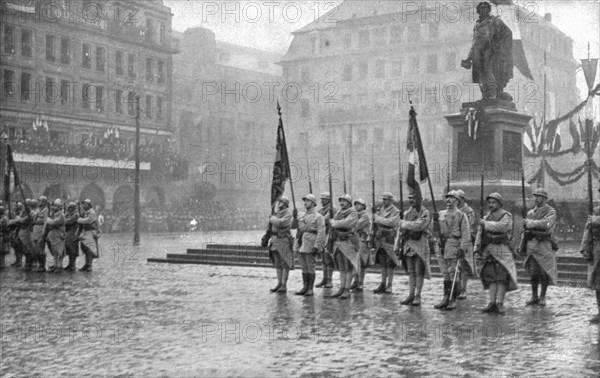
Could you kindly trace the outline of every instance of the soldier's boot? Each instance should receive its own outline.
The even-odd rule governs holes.
[[[25,258],[25,265],[23,269],[23,272],[30,272],[32,271],[33,257],[30,255],[26,255]]]
[[[89,254],[85,254],[85,263],[83,267],[78,270],[80,271],[87,272],[92,270],[92,259],[90,255]]]
[[[412,304],[415,298],[415,291],[416,277],[412,273],[409,277],[409,295],[407,298],[400,302],[403,305],[408,305]]]
[[[325,286],[327,283],[327,267],[324,262],[322,272],[323,276],[322,281],[316,285],[317,288],[321,288]]]
[[[363,291],[364,289],[364,280],[366,273],[366,269],[361,269],[361,273],[360,271],[359,276],[358,281],[359,279],[358,285],[356,289],[356,291]]]
[[[314,295],[313,288],[316,277],[316,275],[313,271],[313,273],[308,273],[308,279],[307,290],[304,296],[312,296]]]
[[[353,280],[349,288],[349,290],[355,290],[357,289],[359,285],[359,281],[360,273],[357,273],[353,275],[352,274]]]
[[[277,275],[278,283],[274,288],[270,289],[271,292],[276,292],[281,288],[282,284],[282,269],[278,268],[276,270]]]
[[[303,288],[299,291],[294,293],[296,294],[294,295],[305,295],[308,289],[308,273],[302,273],[303,284]]]
[[[412,303],[412,306],[420,306],[421,304],[421,296],[422,290],[424,283],[424,276],[420,274],[417,274],[416,279],[416,290],[415,297]]]
[[[330,268],[328,268],[327,279],[327,281],[324,287],[325,288],[333,288],[333,281],[332,283],[333,277],[333,270],[330,266]]]
[[[351,284],[353,276],[352,273],[346,273],[345,276],[346,276],[345,283],[345,288],[343,292],[339,297],[339,299],[346,299],[350,298],[350,292],[349,288]]]
[[[392,292],[393,284],[394,272],[394,268],[392,267],[388,267],[387,270],[388,270],[387,277],[387,283],[386,287],[384,291],[385,294],[391,294]]]
[[[456,302],[459,295],[459,287],[460,283],[456,283],[453,291],[449,290],[451,291],[449,298],[449,302],[447,308],[446,306],[446,310],[450,311],[456,309]],[[451,290],[452,288],[452,281],[450,284]]]
[[[549,283],[549,278],[545,275],[542,279],[541,286],[541,290],[539,299],[538,304],[540,306],[546,306],[546,294]]]
[[[461,277],[461,281],[460,290],[458,297],[459,300],[463,300],[467,299],[467,287],[468,279],[466,275],[466,273],[462,272],[460,273]]]
[[[532,297],[526,303],[527,306],[537,305],[539,301],[538,293],[539,279],[536,275],[532,275],[530,279],[531,283],[532,291]]]
[[[449,298],[452,281],[444,281],[444,287],[443,292],[444,290],[444,296],[441,302],[435,305],[434,306],[435,309],[444,309],[448,306],[449,302]]]
[[[52,256],[53,264],[46,269],[47,272],[51,273],[55,273],[58,266],[57,255],[53,254]]]
[[[68,263],[67,267],[65,267],[64,271],[74,271],[76,268],[76,256],[68,256]]]
[[[347,288],[346,285],[346,275],[344,272],[340,272],[340,287],[338,291],[330,296],[330,298],[337,298],[341,296]]]
[[[36,270],[36,272],[46,272],[46,258],[45,251],[44,253],[40,255],[37,257],[39,265],[39,266]]]
[[[480,308],[481,313],[491,313],[496,311],[496,302],[489,302],[487,306],[481,309]]]
[[[58,256],[58,254],[55,258],[55,265],[56,269],[55,272],[58,273],[62,272],[64,268],[63,267],[63,256]]]
[[[287,291],[287,283],[289,272],[289,270],[285,269],[283,269],[282,272],[282,283],[281,287],[277,290],[277,293],[286,293]]]

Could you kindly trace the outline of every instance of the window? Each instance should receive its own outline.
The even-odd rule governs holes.
[[[136,116],[137,102],[135,97],[136,93],[134,92],[129,91],[127,100],[128,104],[128,114],[131,116]]]
[[[129,54],[128,57],[128,76],[132,78],[135,78],[136,76],[135,61],[135,55],[133,54]]]
[[[368,64],[365,62],[361,62],[359,65],[359,79],[362,80],[366,79],[368,75]]]
[[[45,101],[48,103],[54,103],[54,90],[55,82],[54,78],[48,77],[46,77],[45,88]]]
[[[61,104],[62,105],[64,105],[68,103],[70,86],[69,82],[65,80],[61,80],[60,92],[61,98],[60,96]]]
[[[29,101],[30,97],[31,78],[31,74],[23,72],[21,74],[21,101]]]
[[[438,63],[437,54],[431,54],[427,56],[427,72],[430,73],[437,73],[438,69]]]
[[[153,62],[151,58],[147,58],[146,65],[146,81],[153,81]]]
[[[352,74],[353,70],[352,68],[352,64],[348,64],[346,65],[345,65],[343,73],[343,81],[352,81]]]
[[[352,36],[351,34],[347,34],[344,36],[343,43],[344,49],[348,49],[352,47]]]
[[[308,100],[306,99],[302,99],[301,102],[301,116],[302,118],[306,118],[310,116],[310,105]]]
[[[96,70],[100,72],[104,72],[105,70],[105,48],[103,47],[97,47],[96,50]]]
[[[61,37],[61,63],[64,64],[70,64],[71,55],[70,48],[70,39],[65,37]]]
[[[115,59],[115,64],[116,68],[115,68],[117,76],[118,75],[123,75],[124,73],[123,60],[123,51],[117,50],[116,52]]]
[[[83,43],[82,46],[82,67],[85,68],[91,68],[91,48],[89,44]]]
[[[376,68],[375,77],[378,78],[384,78],[385,76],[385,62],[382,60],[377,60],[376,63]]]
[[[31,57],[32,55],[32,34],[30,30],[21,29],[21,55],[27,57]]]
[[[361,47],[365,47],[370,45],[370,31],[368,30],[364,30],[359,33],[359,46]]]
[[[400,77],[402,73],[402,62],[400,61],[395,61],[393,62],[392,63],[392,69],[391,76],[394,77]]]
[[[446,71],[452,71],[456,70],[456,52],[446,53]]]
[[[390,43],[393,44],[399,44],[403,42],[404,26],[398,25],[394,26],[392,26],[391,31],[391,38]]]
[[[96,111],[100,112],[104,111],[104,102],[103,95],[104,89],[101,85],[96,85],[95,88],[96,96],[95,100],[96,100],[95,104],[96,106],[95,107]]]
[[[54,43],[55,37],[52,35],[46,35],[46,60],[51,62],[55,61],[54,47]]]
[[[85,109],[90,109],[90,102],[92,97],[91,94],[91,84],[84,84],[82,88],[82,108]]]
[[[158,119],[162,119],[163,117],[163,101],[162,97],[157,97],[157,117]]]
[[[4,95],[6,98],[10,98],[14,97],[15,92],[14,89],[14,71],[5,69],[3,72],[4,76],[3,77],[3,89]]]
[[[148,118],[152,118],[152,96],[150,95],[146,95],[146,99],[145,103],[146,109],[145,111],[147,119]]]
[[[160,22],[159,33],[159,42],[162,46],[165,42],[165,24],[162,22]]]
[[[115,89],[115,112],[119,114],[122,114],[123,110],[122,107],[123,96],[123,92],[121,89],[117,89],[116,91]]]
[[[419,56],[414,56],[412,57],[411,58],[411,68],[412,72],[417,73],[417,75],[420,71],[420,61]]]
[[[439,38],[439,24],[435,23],[430,23],[429,26],[429,38],[431,39],[435,39]]]
[[[160,83],[164,83],[164,62],[160,60],[157,63],[157,81]]]
[[[15,54],[14,32],[14,27],[11,25],[5,25],[4,28],[4,52],[10,54]]]

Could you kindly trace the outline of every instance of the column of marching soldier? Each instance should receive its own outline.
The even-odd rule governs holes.
[[[13,249],[16,257],[13,266],[20,267],[25,259],[23,271],[47,272],[76,271],[76,262],[80,248],[85,258],[85,264],[78,270],[83,271],[91,271],[93,260],[99,256],[98,244],[99,232],[96,214],[89,199],[84,200],[79,203],[71,202],[65,205],[61,199],[57,199],[51,204],[44,195],[36,199],[26,199],[25,203],[16,202],[9,218],[9,212],[4,203],[0,200],[0,267],[5,268],[5,258]],[[47,267],[47,249],[54,263]],[[68,256],[68,265],[63,268],[64,255]]]
[[[443,299],[433,307],[442,310],[454,310],[458,299],[467,299],[467,279],[478,277],[489,294],[489,304],[480,310],[485,313],[505,314],[505,293],[517,290],[517,274],[515,260],[518,256],[524,258],[524,265],[531,278],[532,298],[526,302],[526,306],[546,306],[547,287],[557,284],[556,252],[558,248],[554,233],[556,218],[555,209],[548,205],[548,192],[540,187],[533,194],[535,207],[527,212],[521,233],[521,242],[517,249],[513,244],[513,215],[503,208],[503,199],[500,193],[491,193],[486,198],[489,211],[482,219],[477,220],[473,210],[467,205],[464,190],[453,190],[445,195],[446,209],[439,213],[439,235],[433,235],[432,214],[422,204],[422,198],[412,192],[409,196],[410,208],[400,218],[400,211],[393,204],[394,198],[391,193],[383,193],[381,207],[373,207],[369,218],[366,202],[362,199],[352,200],[351,195],[345,194],[339,198],[339,209],[335,208],[329,192],[321,193],[321,208],[317,211],[317,198],[311,193],[302,198],[305,211],[289,210],[289,198],[282,196],[274,213],[270,218],[271,238],[268,244],[270,257],[277,271],[278,284],[270,292],[286,293],[289,271],[294,269],[294,255],[298,254],[302,271],[303,287],[296,295],[312,296],[316,276],[315,267],[317,261],[322,261],[323,278],[316,288],[332,288],[332,271],[339,270],[340,280],[339,290],[329,297],[345,299],[350,297],[350,292],[362,292],[366,268],[378,264],[381,268],[381,283],[373,292],[377,294],[391,294],[395,268],[402,266],[409,275],[408,296],[400,304],[419,306],[425,278],[431,277],[430,256],[436,255],[443,277]],[[589,216],[580,251],[589,262],[588,286],[596,292],[599,312],[590,322],[600,324],[600,207],[596,207],[593,216]],[[297,229],[296,239],[292,237],[291,229]]]

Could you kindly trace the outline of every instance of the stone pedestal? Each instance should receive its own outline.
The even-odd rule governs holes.
[[[453,128],[451,166],[452,172],[451,189],[463,189],[471,201],[480,199],[482,161],[484,165],[484,196],[497,191],[505,198],[520,203],[522,196],[521,188],[522,150],[522,143],[524,130],[529,124],[531,116],[517,112],[513,103],[507,104],[502,103],[481,106],[486,115],[486,123],[477,132],[477,139],[474,140],[468,136],[466,117],[469,108],[476,108],[476,104],[465,103],[460,113],[445,116],[448,122],[449,126]],[[526,183],[526,193],[528,198],[531,194],[531,187]]]

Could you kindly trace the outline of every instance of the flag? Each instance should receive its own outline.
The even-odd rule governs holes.
[[[572,118],[569,121],[569,131],[571,135],[572,141],[572,145],[571,149],[574,154],[578,154],[581,150],[581,136],[579,127],[575,123]]]
[[[525,129],[525,135],[524,133],[523,143],[529,152],[530,154],[534,154],[536,151],[536,139],[534,135],[534,131],[533,127],[530,123]]]
[[[406,182],[408,187],[412,189],[412,193],[417,197],[422,198],[419,181],[423,182],[429,178],[422,142],[416,118],[417,114],[412,105],[409,114],[409,124],[407,140],[407,150],[409,153],[409,163]],[[419,168],[419,180],[416,179],[416,164]]]
[[[273,170],[273,176],[271,190],[271,207],[273,208],[284,192],[285,186],[285,181],[290,178],[289,162],[282,120],[280,115],[277,132],[276,147],[276,155]]]

